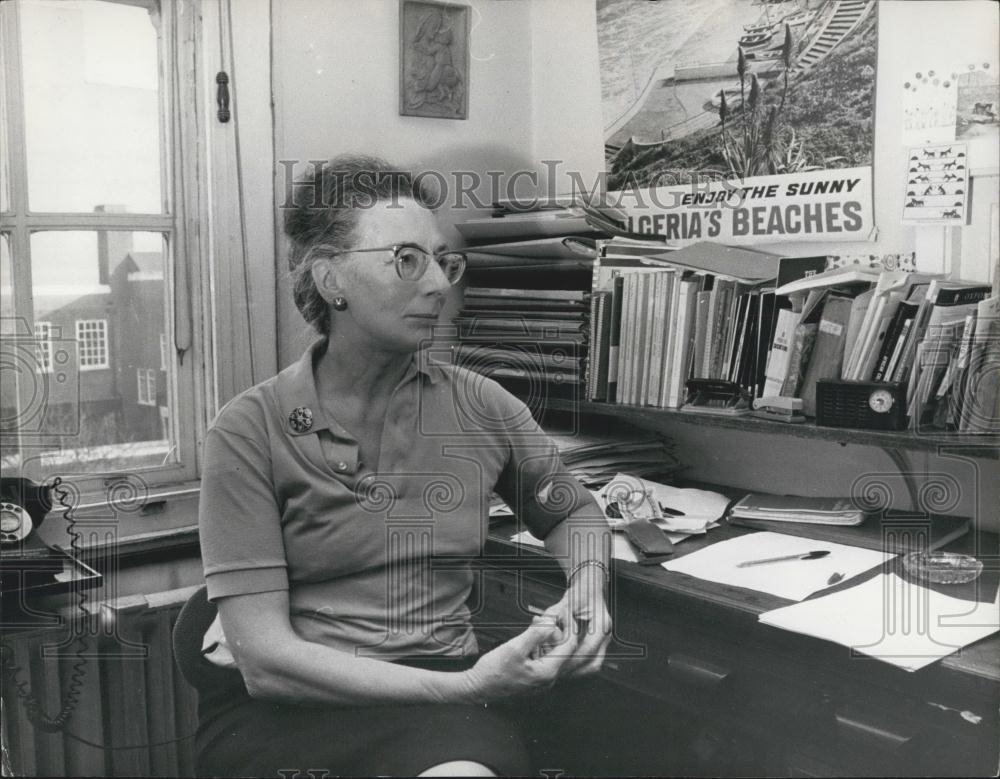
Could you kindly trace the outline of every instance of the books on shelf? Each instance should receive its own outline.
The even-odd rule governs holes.
[[[613,278],[648,273],[653,278],[622,281],[620,317],[612,317],[611,328],[617,328],[615,346],[617,362],[610,372],[615,380],[615,391],[606,395],[613,402],[669,408],[680,407],[688,377],[731,379],[737,381],[753,394],[761,392],[777,307],[772,288],[757,280],[762,277],[795,279],[816,268],[825,258],[783,258],[768,253],[740,250],[705,242],[671,252],[651,252],[648,243],[615,239],[603,244],[594,266],[593,290],[613,290]],[[724,267],[728,273],[712,272]]]
[[[853,303],[852,298],[831,293],[826,295],[817,327],[815,342],[803,379],[803,385],[799,395],[803,402],[803,413],[807,416],[816,416],[816,384],[820,379],[840,378],[846,342],[846,333]]]
[[[775,291],[777,295],[789,295],[806,291],[817,288],[824,288],[860,284],[871,284],[877,281],[880,272],[859,266],[838,267],[812,274],[798,280],[790,282],[778,287]]]
[[[821,378],[904,383],[911,428],[972,432],[971,418],[997,419],[984,410],[996,407],[996,381],[991,384],[982,370],[972,367],[983,358],[989,338],[977,346],[978,308],[991,292],[989,285],[903,271],[883,271],[869,288],[841,284],[785,285],[778,290],[793,289],[793,294],[779,302],[763,393],[770,395],[781,380],[781,395],[802,397],[804,414],[814,416],[815,383]],[[965,415],[964,408],[980,393],[970,391],[970,381],[983,380],[984,416],[976,411]],[[995,422],[986,422],[978,428],[984,432],[997,426]],[[843,280],[843,272],[816,276]],[[984,322],[983,333],[991,326]]]
[[[523,213],[499,203],[492,218],[466,221],[464,233],[479,244],[469,249],[469,286],[457,323],[460,340],[475,343],[499,375],[526,376],[537,366],[538,377],[580,384],[580,397],[595,401],[663,408],[680,408],[689,378],[708,378],[734,382],[753,398],[776,394],[802,398],[805,415],[814,416],[815,383],[824,378],[903,383],[911,425],[967,432],[997,432],[997,382],[984,363],[998,360],[996,303],[979,313],[989,287],[901,270],[879,272],[861,264],[827,269],[825,256],[791,257],[704,241],[681,248],[624,231],[613,209],[558,199]],[[537,233],[503,226],[488,233],[485,224],[549,225]],[[523,354],[533,350],[541,355],[526,365]],[[472,351],[460,350],[461,359],[471,359]]]
[[[805,523],[852,526],[861,524],[864,519],[864,513],[856,507],[850,498],[832,497],[805,497],[756,493],[749,493],[730,507],[730,516],[734,518],[766,520],[778,522],[801,522]]]
[[[911,429],[928,427],[934,429],[957,430],[961,428],[962,404],[966,396],[961,390],[966,376],[972,344],[977,328],[979,304],[988,299],[991,289],[988,285],[951,283],[939,283],[928,317],[924,336],[917,348],[915,361],[911,369],[908,391],[908,408]],[[989,389],[987,385],[984,401],[988,402]]]
[[[797,312],[789,307],[779,309],[766,365],[764,388],[761,395],[766,397],[780,395],[789,373],[791,351],[795,336],[795,331],[801,316],[801,312]]]

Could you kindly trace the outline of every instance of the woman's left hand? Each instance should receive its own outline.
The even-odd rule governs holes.
[[[568,651],[572,653],[561,668],[560,675],[575,676],[596,673],[601,668],[611,636],[612,621],[605,601],[603,579],[600,571],[590,569],[575,576],[562,599],[544,611],[541,618],[554,619],[563,632],[569,631],[571,640],[558,646],[554,651]],[[545,646],[540,650],[544,653],[553,647]]]

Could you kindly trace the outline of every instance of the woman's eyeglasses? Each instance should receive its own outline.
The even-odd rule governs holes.
[[[460,280],[465,270],[467,259],[463,252],[449,251],[433,254],[414,244],[397,244],[389,246],[347,250],[335,252],[331,256],[341,254],[388,251],[393,252],[395,269],[399,278],[405,281],[417,281],[422,278],[426,271],[431,257],[435,260],[449,283],[453,285]]]

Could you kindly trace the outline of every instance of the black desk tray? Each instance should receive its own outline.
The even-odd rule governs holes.
[[[97,587],[102,579],[101,574],[62,550],[48,547],[45,554],[33,548],[28,556],[8,554],[0,555],[0,594],[5,610],[14,608],[38,596],[58,594],[75,590]]]

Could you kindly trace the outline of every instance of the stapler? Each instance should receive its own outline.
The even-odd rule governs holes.
[[[733,382],[716,379],[691,379],[686,382],[687,396],[680,410],[685,412],[730,415],[750,414],[750,396],[744,388]]]
[[[753,403],[753,416],[764,419],[789,423],[801,423],[805,421],[805,417],[802,413],[803,402],[799,397],[773,396],[765,396],[755,399]]]

